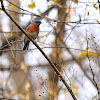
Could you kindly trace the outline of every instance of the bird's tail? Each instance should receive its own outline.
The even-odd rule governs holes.
[[[24,39],[24,45],[23,50],[27,50],[26,49],[28,50],[29,46],[29,41],[25,41]]]

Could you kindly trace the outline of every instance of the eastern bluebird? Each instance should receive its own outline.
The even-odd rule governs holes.
[[[32,22],[32,24],[27,27],[26,32],[26,33],[30,35],[30,37],[34,39],[34,41],[37,37],[39,33],[39,26],[41,23],[41,21],[40,20],[36,20]],[[26,49],[28,50],[29,45],[30,41],[26,35],[24,38],[24,46],[23,50],[27,50]]]

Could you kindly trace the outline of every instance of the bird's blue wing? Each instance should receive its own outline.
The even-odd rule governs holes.
[[[29,25],[26,29],[26,33],[28,30],[31,25]]]

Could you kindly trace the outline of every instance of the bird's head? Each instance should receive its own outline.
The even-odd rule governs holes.
[[[32,22],[35,24],[38,25],[42,24],[41,23],[41,21],[40,20],[36,20]]]

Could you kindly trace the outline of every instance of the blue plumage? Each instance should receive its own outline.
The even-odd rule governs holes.
[[[29,25],[26,29],[26,33],[28,30],[31,25]]]
[[[25,39],[25,36],[24,39],[24,46],[23,50],[28,50],[29,46],[29,42],[31,41]]]
[[[36,24],[36,25],[40,25],[41,23],[41,21],[40,20],[36,20],[32,22]]]

